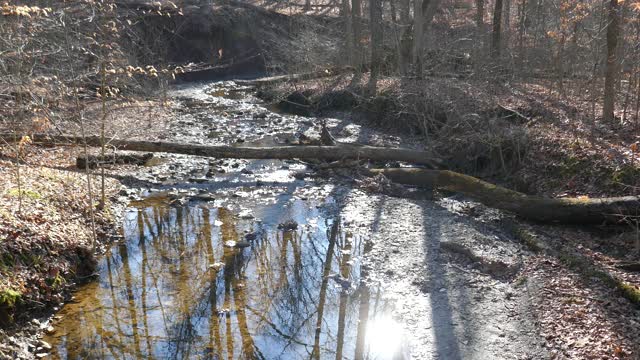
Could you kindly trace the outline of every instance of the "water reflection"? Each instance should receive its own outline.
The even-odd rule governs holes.
[[[387,304],[381,300],[379,292],[360,283],[361,271],[359,261],[365,248],[363,238],[341,230],[339,222],[325,217],[316,207],[299,200],[286,209],[273,206],[253,210],[257,217],[269,220],[241,219],[229,209],[200,206],[173,208],[155,200],[127,212],[125,222],[125,241],[111,249],[100,264],[98,281],[83,288],[76,294],[76,301],[64,307],[54,335],[45,340],[53,344],[53,357],[67,359],[105,358],[122,359],[395,359],[407,357],[401,327],[388,317]],[[299,224],[296,230],[279,230],[277,225],[291,219]],[[248,242],[250,246],[243,248],[225,246],[229,241]]]

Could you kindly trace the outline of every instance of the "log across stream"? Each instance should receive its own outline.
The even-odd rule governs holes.
[[[380,174],[397,183],[419,187],[438,188],[461,193],[490,207],[512,212],[523,218],[540,222],[596,224],[605,222],[614,223],[623,221],[627,217],[634,217],[640,215],[640,197],[634,196],[603,198],[544,198],[525,194],[496,185],[487,182],[471,176],[447,170],[437,170],[442,166],[442,161],[423,151],[404,149],[353,145],[321,146],[288,146],[254,147],[212,146],[192,144],[152,141],[139,141],[108,139],[108,147],[122,150],[172,153],[219,158],[268,159],[310,159],[331,160],[352,159],[378,161],[399,161],[428,166],[433,169],[411,168],[385,169],[370,169],[371,174]],[[54,136],[35,134],[30,137],[34,142],[49,145],[77,143],[92,146],[100,146],[102,140],[98,137]],[[9,142],[16,140],[15,134],[1,134],[0,139]]]

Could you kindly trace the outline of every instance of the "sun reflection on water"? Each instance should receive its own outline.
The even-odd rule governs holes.
[[[369,356],[365,356],[366,359],[393,360],[408,359],[408,357],[403,326],[388,315],[377,317],[371,320],[367,326],[367,340]]]
[[[256,218],[243,218],[237,210],[212,206],[170,206],[160,201],[150,200],[127,212],[125,222],[125,241],[114,246],[101,261],[98,280],[76,291],[76,301],[65,306],[54,324],[56,332],[44,339],[53,345],[52,359],[112,359],[133,358],[180,359],[204,358],[213,359],[409,359],[402,325],[388,315],[391,309],[379,290],[370,289],[362,279],[360,260],[364,254],[364,237],[342,228],[339,218],[330,217],[319,207],[329,199],[317,203],[295,200],[285,207],[278,204],[254,205],[251,209]],[[297,225],[286,230],[281,224],[293,221]],[[247,246],[234,246],[247,241]]]

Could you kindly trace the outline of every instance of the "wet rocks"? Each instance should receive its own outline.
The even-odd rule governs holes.
[[[223,268],[224,268],[225,264],[221,262],[215,262],[217,263],[210,264],[209,267],[211,269],[216,270],[214,271],[218,271]]]
[[[239,212],[238,217],[242,219],[251,219],[255,217],[253,215],[250,209],[244,209]]]
[[[235,246],[237,248],[243,248],[250,247],[251,245],[248,241],[244,241],[240,240],[242,241],[238,241]]]
[[[311,116],[311,102],[306,95],[298,91],[296,91],[288,95],[286,99],[281,101],[278,105],[278,107],[281,111],[292,114],[303,116]]]
[[[41,340],[39,340],[36,347],[35,356],[38,359],[47,357],[49,352],[52,350],[52,345],[45,341]]]
[[[198,183],[205,183],[209,181],[206,177],[191,177],[193,178],[189,178],[189,182]]]
[[[293,220],[288,220],[284,222],[279,224],[278,227],[279,230],[288,231],[292,231],[297,230],[298,226],[298,223]]]
[[[328,278],[332,280],[340,287],[342,291],[347,291],[352,289],[353,285],[351,281],[342,277],[338,274],[332,274],[334,275],[329,275]]]
[[[233,248],[237,248],[241,249],[244,248],[249,247],[252,245],[247,241],[242,240],[238,241],[228,240],[230,241],[226,241],[224,244],[225,247]]]

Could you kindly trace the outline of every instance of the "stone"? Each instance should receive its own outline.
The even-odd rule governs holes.
[[[42,350],[50,351],[52,349],[52,345],[47,342],[43,340],[39,340],[38,345],[44,349]]]

